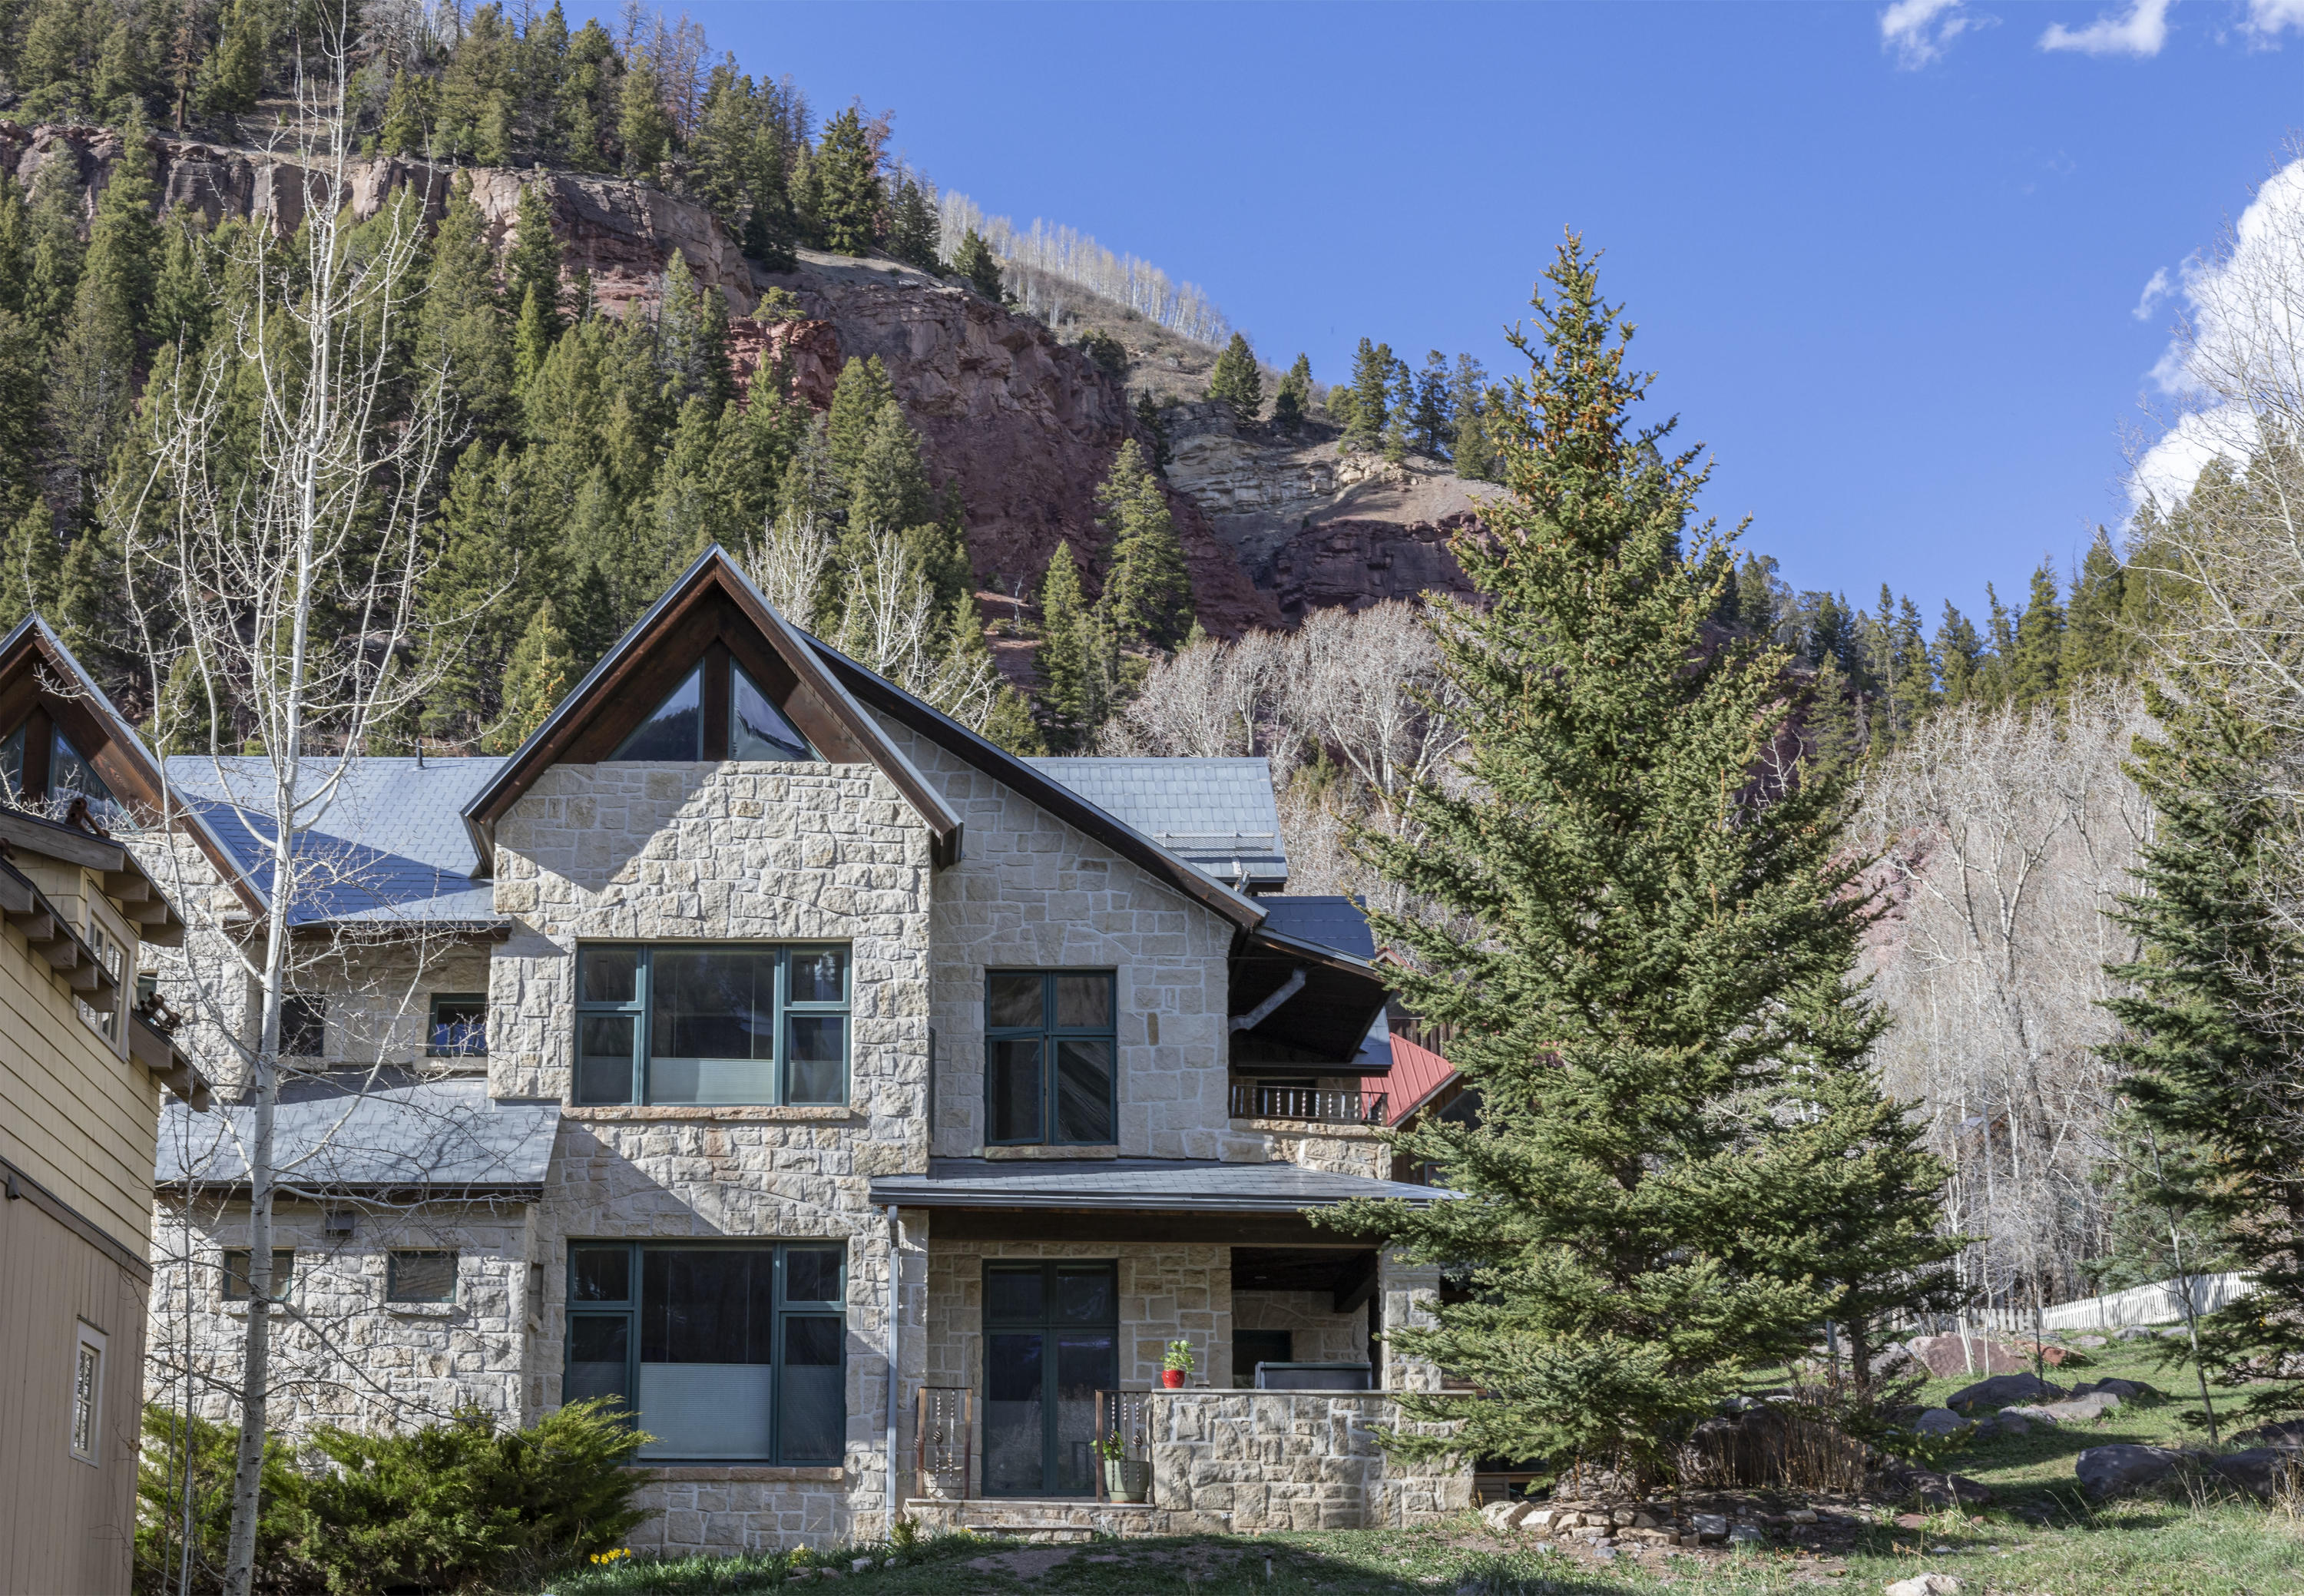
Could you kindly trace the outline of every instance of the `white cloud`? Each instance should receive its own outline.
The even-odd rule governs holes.
[[[2278,35],[2290,29],[2304,31],[2304,0],[2249,0],[2248,13],[2243,27],[2260,42],[2276,42]]]
[[[2145,286],[2138,302],[2130,313],[2139,321],[2148,321],[2159,302],[2174,292],[2175,286],[2167,269],[2164,267],[2156,269]]]
[[[1896,0],[1878,14],[1884,50],[1894,52],[1900,67],[1914,71],[1938,59],[1954,38],[1980,22],[1966,11],[1964,0]],[[2290,0],[2303,6],[2304,0]]]
[[[2168,30],[2166,14],[2173,0],[2134,0],[2125,14],[2105,14],[2082,29],[2068,29],[2061,23],[2052,24],[2039,39],[2039,48],[2051,51],[2070,51],[2096,55],[2130,55],[2147,58],[2157,55],[2164,45]]]
[[[2136,310],[2143,316],[2160,296],[2183,299],[2183,327],[2152,369],[2152,380],[2181,413],[2135,463],[2128,487],[2132,503],[2155,500],[2166,508],[2182,501],[2207,462],[2220,456],[2239,465],[2250,456],[2267,419],[2284,428],[2304,412],[2304,159],[2283,167],[2262,185],[2213,257],[2190,259],[2173,275],[2156,271]]]

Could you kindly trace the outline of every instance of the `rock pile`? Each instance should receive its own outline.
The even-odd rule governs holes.
[[[1707,1497],[1672,1499],[1653,1498],[1633,1504],[1578,1499],[1509,1500],[1488,1504],[1480,1511],[1484,1522],[1497,1534],[1513,1533],[1605,1546],[1638,1545],[1693,1547],[1763,1542],[1797,1533],[1803,1527],[1833,1524],[1852,1527],[1863,1521],[1854,1515],[1801,1506],[1774,1512],[1762,1503],[1732,1498]]]

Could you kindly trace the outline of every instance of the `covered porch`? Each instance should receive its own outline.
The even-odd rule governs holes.
[[[1278,1163],[1109,1159],[1024,1160],[935,1159],[928,1175],[876,1180],[872,1201],[896,1208],[907,1258],[897,1459],[905,1512],[920,1520],[1052,1536],[1403,1523],[1454,1511],[1470,1500],[1470,1474],[1401,1476],[1375,1447],[1374,1430],[1399,1421],[1388,1392],[1436,1385],[1436,1371],[1392,1353],[1384,1330],[1410,1321],[1437,1289],[1437,1274],[1310,1223],[1306,1211],[1363,1194],[1434,1201],[1434,1190]],[[1110,1436],[1128,1459],[1152,1465],[1147,1501],[1114,1501],[1097,1443]],[[1190,1347],[1194,1368],[1181,1390],[1163,1388],[1163,1354],[1178,1340]]]

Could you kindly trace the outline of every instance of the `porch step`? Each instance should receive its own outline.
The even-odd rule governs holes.
[[[939,1527],[963,1528],[980,1533],[1016,1537],[1035,1543],[1071,1543],[1088,1541],[1098,1535],[1139,1535],[1155,1532],[1159,1511],[1148,1504],[1100,1503],[1089,1498],[915,1498],[906,1503],[907,1515]]]

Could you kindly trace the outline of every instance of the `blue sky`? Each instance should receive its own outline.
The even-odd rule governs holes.
[[[1836,588],[1866,603],[1885,580],[1935,614],[1947,597],[1974,614],[1988,580],[2010,595],[2045,553],[2066,570],[2096,523],[2125,515],[2123,429],[2140,428],[2175,307],[2165,298],[2134,314],[2156,271],[2175,279],[2274,169],[2304,107],[2304,0],[2118,0],[2029,4],[1909,0],[1891,14],[1879,4],[1216,5],[698,4],[691,13],[751,72],[791,73],[823,112],[857,97],[894,113],[895,144],[910,161],[995,214],[1065,223],[1199,284],[1275,364],[1307,351],[1321,380],[1341,377],[1359,335],[1385,339],[1416,363],[1433,346],[1504,364],[1500,326],[1518,316],[1565,225],[1605,250],[1603,283],[1640,327],[1635,352],[1660,374],[1653,395],[1717,461],[1708,508],[1724,520],[1752,516],[1749,545],[1777,556],[1794,586]]]

